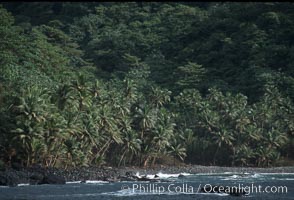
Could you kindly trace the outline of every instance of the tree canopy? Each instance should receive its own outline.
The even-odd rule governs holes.
[[[5,2],[0,7],[0,160],[7,165],[16,162],[29,166],[37,163],[50,167],[69,167],[99,165],[139,165],[146,166],[164,162],[165,157],[187,163],[211,165],[254,166],[264,166],[277,165],[283,161],[293,160],[294,130],[294,3],[282,3],[184,2],[180,3],[142,2],[115,3],[107,2],[49,2],[13,3]]]

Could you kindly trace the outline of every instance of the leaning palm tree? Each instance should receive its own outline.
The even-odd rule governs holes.
[[[132,102],[137,99],[137,86],[133,80],[126,78],[123,82],[123,90],[125,98],[129,101]]]
[[[268,148],[274,148],[272,149],[280,148],[287,143],[288,139],[286,134],[281,132],[273,127],[272,127],[270,131],[266,134],[264,134],[263,139],[264,142]]]
[[[72,82],[70,85],[70,89],[71,89],[74,96],[74,99],[78,101],[78,110],[81,111],[85,109],[85,108],[89,108],[92,104],[92,99],[93,101],[92,94],[92,89],[89,85],[87,81],[85,76],[81,74],[80,73],[76,80],[72,81]]]
[[[175,125],[172,121],[170,114],[164,109],[160,109],[158,113],[158,120],[156,124],[154,129],[152,131],[152,137],[151,141],[153,152],[153,158],[152,165],[154,165],[156,161],[157,158],[161,155],[165,154],[166,151],[171,144],[170,143],[170,142],[174,136],[174,129]]]
[[[28,167],[32,161],[32,152],[35,145],[32,145],[36,139],[42,139],[45,128],[44,125],[46,121],[47,110],[51,109],[50,108],[50,102],[48,102],[48,94],[46,90],[40,89],[36,85],[25,90],[25,94],[19,97],[18,102],[14,107],[13,105],[13,110],[17,116],[15,117],[16,123],[16,128],[10,131],[14,134],[13,143],[19,147],[15,149],[22,149],[23,154],[26,158],[26,163]]]
[[[187,156],[186,153],[186,148],[181,145],[182,144],[177,144],[175,141],[173,144],[169,146],[169,151],[168,151],[170,155],[172,155],[174,159],[174,164],[175,166],[175,162],[176,158],[178,158],[183,161],[185,160],[183,159]]]
[[[123,137],[124,144],[123,142],[121,151],[122,153],[119,162],[118,166],[120,166],[123,161],[126,161],[127,158],[129,162],[131,162],[134,156],[138,155],[141,149],[141,141],[138,137],[138,133],[137,135],[136,132],[131,130],[132,131],[125,132],[125,134]]]
[[[146,131],[152,129],[155,125],[157,117],[157,110],[156,110],[149,106],[145,104],[140,107],[137,107],[135,117],[134,115],[135,121],[139,122],[138,123],[141,131],[141,138],[139,139],[143,140],[144,136]]]
[[[99,117],[96,123],[96,127],[99,128],[100,134],[104,139],[104,143],[100,148],[98,152],[99,155],[104,156],[107,151],[108,151],[110,146],[112,143],[119,144],[123,143],[122,137],[118,126],[119,123],[117,118],[114,115],[112,108],[112,106],[108,104],[102,106],[99,110],[98,115]]]
[[[73,96],[72,91],[69,85],[65,84],[60,84],[62,85],[58,85],[57,88],[56,93],[53,95],[53,99],[57,106],[60,110],[65,110],[63,109],[68,108],[72,106],[73,106],[73,102],[74,100]]]
[[[262,146],[261,146],[257,148],[255,155],[256,160],[257,164],[257,166],[263,166],[261,167],[268,166],[269,166],[271,162],[272,162],[278,158],[279,156],[278,152],[274,149],[272,149]]]
[[[237,147],[236,148],[236,154],[235,154],[233,159],[235,159],[233,160],[239,164],[241,164],[242,167],[245,166],[249,165],[252,158],[254,158],[255,153],[254,152],[252,148],[247,144],[243,144]]]
[[[150,158],[150,155],[147,155],[151,152],[149,151],[150,141],[150,134],[156,123],[157,119],[157,110],[148,105],[144,104],[139,107],[136,107],[136,112],[134,116],[134,122],[135,126],[140,132],[140,140],[142,141],[142,145],[140,156],[140,163],[142,162],[142,158],[145,158],[143,162],[145,166]]]
[[[225,130],[227,129],[222,128],[222,130],[215,132],[213,132],[213,136],[212,138],[217,145],[217,147],[214,156],[214,164],[216,160],[216,158],[218,153],[221,148],[221,147],[226,146],[230,148],[234,147],[233,146],[233,142],[235,139],[230,131]]]

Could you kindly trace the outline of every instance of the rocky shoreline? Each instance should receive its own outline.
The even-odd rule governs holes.
[[[139,181],[141,180],[134,176],[137,172],[142,175],[162,173],[171,174],[188,173],[192,174],[203,173],[222,173],[226,172],[241,173],[294,173],[294,166],[268,168],[234,167],[205,166],[195,165],[185,165],[183,166],[158,166],[151,168],[127,167],[85,167],[69,169],[45,168],[39,167],[21,168],[23,167],[15,168],[11,168],[0,171],[0,185],[9,186],[16,186],[19,184],[65,184],[66,182],[77,181],[85,182],[87,180],[92,180],[114,182],[130,180],[128,181]]]

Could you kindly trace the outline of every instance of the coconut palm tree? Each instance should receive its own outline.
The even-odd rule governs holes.
[[[173,142],[169,147],[169,152],[168,150],[169,154],[171,154],[174,158],[174,164],[175,166],[175,162],[176,158],[178,158],[183,161],[185,160],[183,159],[187,156],[186,153],[186,148],[181,145],[182,144],[177,144],[177,142]]]
[[[253,149],[247,144],[243,144],[237,147],[236,148],[236,153],[234,158],[233,158],[235,162],[238,162],[236,163],[243,165],[241,166],[246,166],[250,164],[251,159],[253,159],[255,155],[255,153]]]
[[[133,80],[126,78],[123,82],[124,94],[127,100],[131,102],[137,99],[137,86]]]
[[[40,89],[36,86],[34,86],[25,90],[23,96],[18,97],[18,103],[12,108],[16,114],[16,128],[10,131],[15,135],[13,139],[16,145],[20,145],[26,159],[26,164],[30,166],[32,159],[32,153],[33,149],[32,142],[38,139],[42,138],[44,130],[44,124],[46,121],[45,115],[46,116],[49,108],[50,102],[49,104],[48,99],[47,91]]]
[[[98,112],[99,118],[97,122],[96,123],[98,128],[99,126],[100,135],[105,138],[103,146],[100,149],[98,153],[102,156],[104,156],[107,151],[112,143],[119,144],[123,143],[122,137],[118,127],[118,123],[116,118],[115,117],[110,105],[103,105],[99,110],[99,114]]]
[[[74,105],[74,100],[73,96],[72,91],[69,85],[65,84],[62,84],[58,85],[56,92],[53,96],[54,102],[56,102],[57,105],[60,110],[64,110],[66,108],[71,108],[69,107],[73,106],[77,108],[78,108],[78,104]]]
[[[141,150],[141,145],[142,141],[138,138],[138,134],[134,131],[130,130],[132,131],[125,132],[123,138],[124,143],[123,143],[121,152],[122,152],[119,162],[118,166],[120,166],[123,161],[125,162],[126,160],[130,162],[133,160],[133,156],[134,156],[138,155]]]
[[[165,89],[159,89],[161,88],[151,86],[151,91],[148,98],[148,102],[155,107],[158,108],[162,106],[170,101],[170,96],[171,92]]]
[[[150,155],[147,155],[150,153],[149,149],[150,145],[150,141],[151,131],[154,127],[156,123],[157,119],[157,110],[146,104],[144,104],[139,107],[136,107],[136,112],[134,116],[134,123],[136,127],[140,132],[140,139],[142,142],[141,152],[140,157],[140,164],[141,162],[143,157],[145,157],[144,160],[144,166],[146,166],[149,159],[150,159]]]
[[[153,158],[152,165],[154,165],[158,157],[165,154],[167,149],[171,144],[170,143],[171,140],[174,136],[174,130],[175,124],[171,121],[171,117],[167,111],[167,110],[163,109],[163,108],[159,110],[158,115],[158,120],[156,124],[154,129],[152,131],[152,137],[151,141],[153,153]]]
[[[263,146],[259,146],[261,147],[258,147],[255,154],[256,162],[257,166],[263,166],[261,167],[269,166],[275,159],[276,161],[279,156],[279,154],[276,150],[272,149]]]
[[[92,91],[90,86],[89,86],[85,76],[81,74],[79,74],[76,80],[72,81],[70,85],[70,88],[72,91],[74,99],[78,101],[78,110],[81,111],[85,109],[90,107],[92,103],[92,97],[91,93]]]
[[[217,156],[218,153],[221,148],[222,147],[226,146],[230,148],[232,148],[233,144],[233,142],[235,139],[233,136],[232,132],[225,130],[227,129],[222,128],[220,131],[214,132],[212,137],[213,141],[217,144],[216,150],[214,156],[214,163],[215,163]]]
[[[135,116],[135,121],[137,121],[140,129],[141,131],[141,140],[143,140],[144,136],[146,131],[151,130],[155,125],[157,118],[157,110],[146,104],[143,105],[139,107],[137,107]]]
[[[275,149],[280,148],[287,143],[288,139],[286,135],[283,133],[279,132],[279,130],[278,130],[273,127],[272,126],[272,130],[268,132],[268,133],[263,136],[263,140],[267,147]]]

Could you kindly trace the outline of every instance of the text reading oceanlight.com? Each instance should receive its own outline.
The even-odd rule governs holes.
[[[124,190],[131,190],[131,192],[138,193],[151,193],[155,194],[172,193],[179,193],[194,194],[203,192],[208,193],[220,193],[218,192],[226,193],[230,193],[234,191],[245,191],[248,195],[254,193],[285,193],[289,192],[287,186],[264,186],[252,184],[247,185],[241,184],[240,184],[233,186],[228,187],[222,186],[218,186],[216,187],[210,184],[200,184],[196,186],[195,185],[191,185],[187,183],[162,185],[161,184],[151,183],[147,183],[145,184],[141,184],[123,185],[122,188]]]

